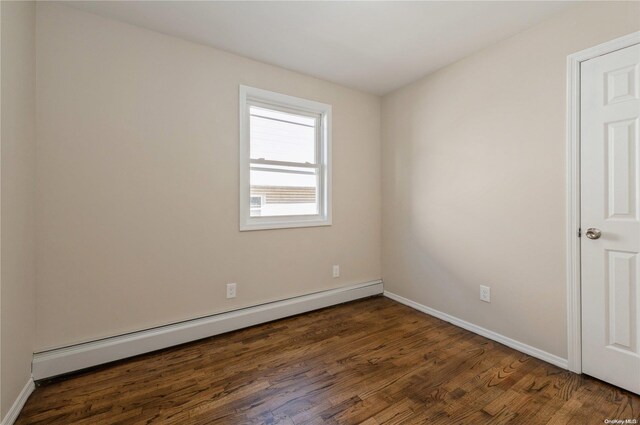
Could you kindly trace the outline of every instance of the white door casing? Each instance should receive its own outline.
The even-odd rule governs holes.
[[[581,63],[580,93],[581,191],[581,246],[582,372],[640,394],[640,291],[638,286],[640,276],[640,45],[636,44]],[[589,239],[586,234],[589,228],[597,229],[602,233],[598,239]]]

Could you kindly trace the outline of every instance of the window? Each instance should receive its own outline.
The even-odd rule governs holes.
[[[330,148],[331,106],[321,103],[240,85],[240,230],[251,230],[331,225],[330,194]]]

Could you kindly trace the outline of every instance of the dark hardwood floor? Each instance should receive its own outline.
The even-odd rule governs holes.
[[[36,424],[339,424],[567,424],[603,424],[605,419],[640,419],[640,397],[591,378],[571,373],[382,297],[374,297],[218,336],[111,364],[74,376],[45,384],[35,390],[17,421],[17,425]]]

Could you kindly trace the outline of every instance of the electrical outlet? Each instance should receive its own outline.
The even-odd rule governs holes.
[[[339,265],[333,265],[333,278],[338,278],[340,275],[340,269]]]
[[[481,285],[480,288],[480,299],[483,301],[491,303],[491,291],[490,287]]]
[[[228,283],[226,287],[226,298],[228,299],[237,297],[236,296],[236,283]]]

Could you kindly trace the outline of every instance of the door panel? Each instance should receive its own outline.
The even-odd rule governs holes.
[[[626,218],[632,220],[637,220],[636,211],[636,184],[635,168],[632,160],[635,156],[636,141],[634,136],[637,132],[636,125],[637,120],[626,120],[607,124],[607,175],[608,209],[609,213],[608,218]]]
[[[632,301],[637,288],[634,264],[637,262],[637,254],[628,252],[608,251],[608,264],[605,290],[608,299],[606,305],[607,312],[605,329],[608,333],[607,341],[610,346],[637,353],[636,340],[637,329],[636,312],[636,305]]]
[[[640,354],[638,342],[640,338],[640,291],[638,287],[640,268],[640,193],[639,123],[640,117],[640,44],[592,59],[581,64],[581,227],[583,235],[581,241],[582,295],[582,352],[583,372],[636,393],[640,393]],[[586,233],[590,227],[602,232],[599,238],[589,239]]]

